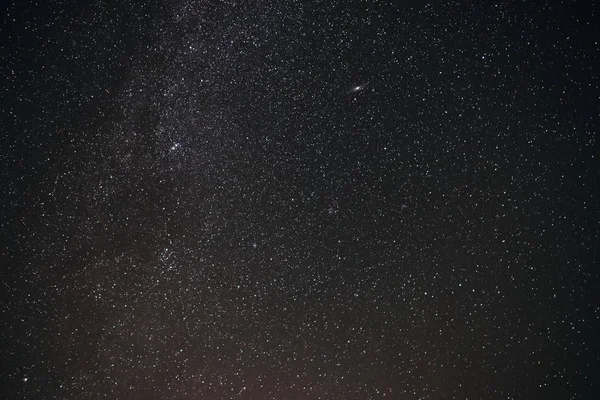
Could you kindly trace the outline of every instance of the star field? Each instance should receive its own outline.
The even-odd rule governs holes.
[[[381,1],[217,1],[159,0],[148,2],[68,1],[9,3],[5,9],[0,34],[0,201],[0,362],[6,399],[591,399],[598,395],[600,301],[598,211],[598,40],[595,11],[585,2],[446,4]]]

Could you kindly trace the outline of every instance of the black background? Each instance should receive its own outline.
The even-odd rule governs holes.
[[[598,198],[597,194],[598,40],[595,10],[587,2],[440,3],[347,1],[164,1],[148,2],[12,2],[5,6],[0,29],[0,194],[2,380],[6,399],[125,399],[465,399],[590,399],[598,395]]]

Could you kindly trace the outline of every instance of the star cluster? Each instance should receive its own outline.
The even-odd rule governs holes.
[[[594,12],[581,2],[446,4],[381,1],[223,1],[79,2],[69,0],[39,4],[16,1],[6,7],[0,42],[1,161],[0,256],[2,375],[7,398],[46,399],[511,399],[526,398],[587,399],[597,394],[599,301],[597,188],[598,46]]]

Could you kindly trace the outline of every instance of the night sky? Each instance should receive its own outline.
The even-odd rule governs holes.
[[[323,1],[39,1],[14,1],[4,5],[0,30],[0,357],[2,398],[11,399],[537,399],[597,399],[600,392],[600,239],[598,201],[599,42],[598,19],[590,2],[530,1],[499,2]]]

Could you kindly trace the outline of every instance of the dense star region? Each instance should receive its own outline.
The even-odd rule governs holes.
[[[2,398],[13,399],[590,399],[598,397],[600,294],[597,142],[599,81],[597,15],[588,3],[551,1],[532,2],[288,1],[13,1],[5,5],[0,30],[0,273]]]

